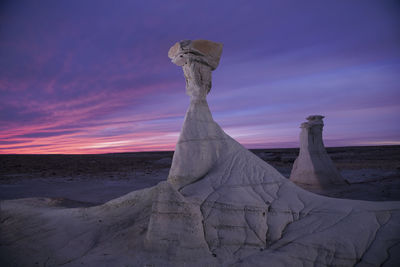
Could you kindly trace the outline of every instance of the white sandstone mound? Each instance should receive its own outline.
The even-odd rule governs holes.
[[[306,118],[308,121],[301,124],[300,143],[300,150],[298,158],[295,160],[292,171],[290,176],[290,180],[299,184],[311,185],[321,187],[327,187],[333,184],[345,184],[346,180],[341,175],[328,155],[323,143],[322,134],[324,124],[323,121],[324,116],[318,115],[312,115]]]
[[[393,266],[399,263],[400,247],[400,202],[374,202],[334,199],[315,195],[299,188],[268,164],[247,150],[225,133],[213,119],[206,100],[207,93],[210,89],[211,70],[217,67],[222,45],[208,41],[184,41],[171,48],[169,56],[183,68],[186,79],[187,91],[191,100],[177,145],[168,179],[151,188],[136,191],[97,207],[72,209],[54,206],[48,199],[26,199],[1,202],[0,266],[264,266]]]

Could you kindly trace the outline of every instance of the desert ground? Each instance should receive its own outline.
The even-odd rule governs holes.
[[[172,151],[166,152],[142,152],[88,155],[0,155],[0,200],[34,197],[48,197],[53,198],[57,205],[72,207],[98,205],[135,190],[153,186],[167,178],[173,155]],[[329,189],[323,189],[308,187],[304,188],[315,193],[332,197],[363,200],[384,201],[400,200],[400,146],[371,146],[367,147],[341,147],[327,148],[327,152],[343,176],[349,183],[348,185],[334,186]],[[264,149],[250,150],[256,155],[273,166],[286,177],[289,177],[293,163],[298,154],[298,149]]]

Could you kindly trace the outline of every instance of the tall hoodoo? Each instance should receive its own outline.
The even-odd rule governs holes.
[[[219,141],[225,136],[221,128],[214,122],[206,100],[206,97],[211,88],[211,73],[218,66],[222,50],[222,44],[206,40],[196,40],[194,41],[186,40],[177,43],[169,49],[168,55],[172,62],[178,66],[182,66],[186,82],[186,92],[191,98],[190,105],[186,114],[184,122],[179,139],[177,143],[169,176],[167,180],[177,188],[180,188],[195,181],[204,176],[217,160],[220,148]]]
[[[324,124],[323,120],[324,116],[318,115],[311,115],[306,118],[308,121],[301,124],[300,143],[300,152],[298,158],[295,160],[291,174],[289,179],[294,182],[302,184],[314,185],[323,187],[328,186],[331,184],[343,184],[346,182],[332,162],[325,149],[322,137],[322,133]]]

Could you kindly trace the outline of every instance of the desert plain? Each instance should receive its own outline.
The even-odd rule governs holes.
[[[166,180],[172,162],[173,151],[161,151],[157,152],[142,152],[80,155],[0,155],[0,200],[37,197],[44,197],[53,198],[55,205],[74,207],[83,207],[101,204],[135,190],[151,187],[162,181]],[[342,175],[350,183],[346,185],[338,185],[325,189],[303,186],[306,190],[323,195],[338,198],[378,201],[400,201],[400,146],[356,146],[354,147],[328,147],[327,152]],[[298,148],[284,148],[282,149],[256,149],[250,151],[274,167],[284,176],[288,178],[295,160],[298,154]]]

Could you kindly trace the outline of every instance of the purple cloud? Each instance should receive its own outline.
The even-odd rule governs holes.
[[[42,1],[35,3],[28,1],[5,1],[0,9],[0,153],[88,153],[144,150],[173,149],[188,102],[182,71],[171,63],[166,55],[170,46],[182,39],[208,39],[224,42],[224,50],[219,68],[213,74],[213,87],[208,99],[215,119],[230,134],[248,147],[297,146],[298,126],[307,115],[317,113],[326,115],[325,137],[328,145],[398,144],[400,140],[399,112],[400,80],[400,5],[395,1],[358,1],[329,3],[288,1],[204,1],[200,2],[172,1],[119,1],[117,5],[106,1]]]

